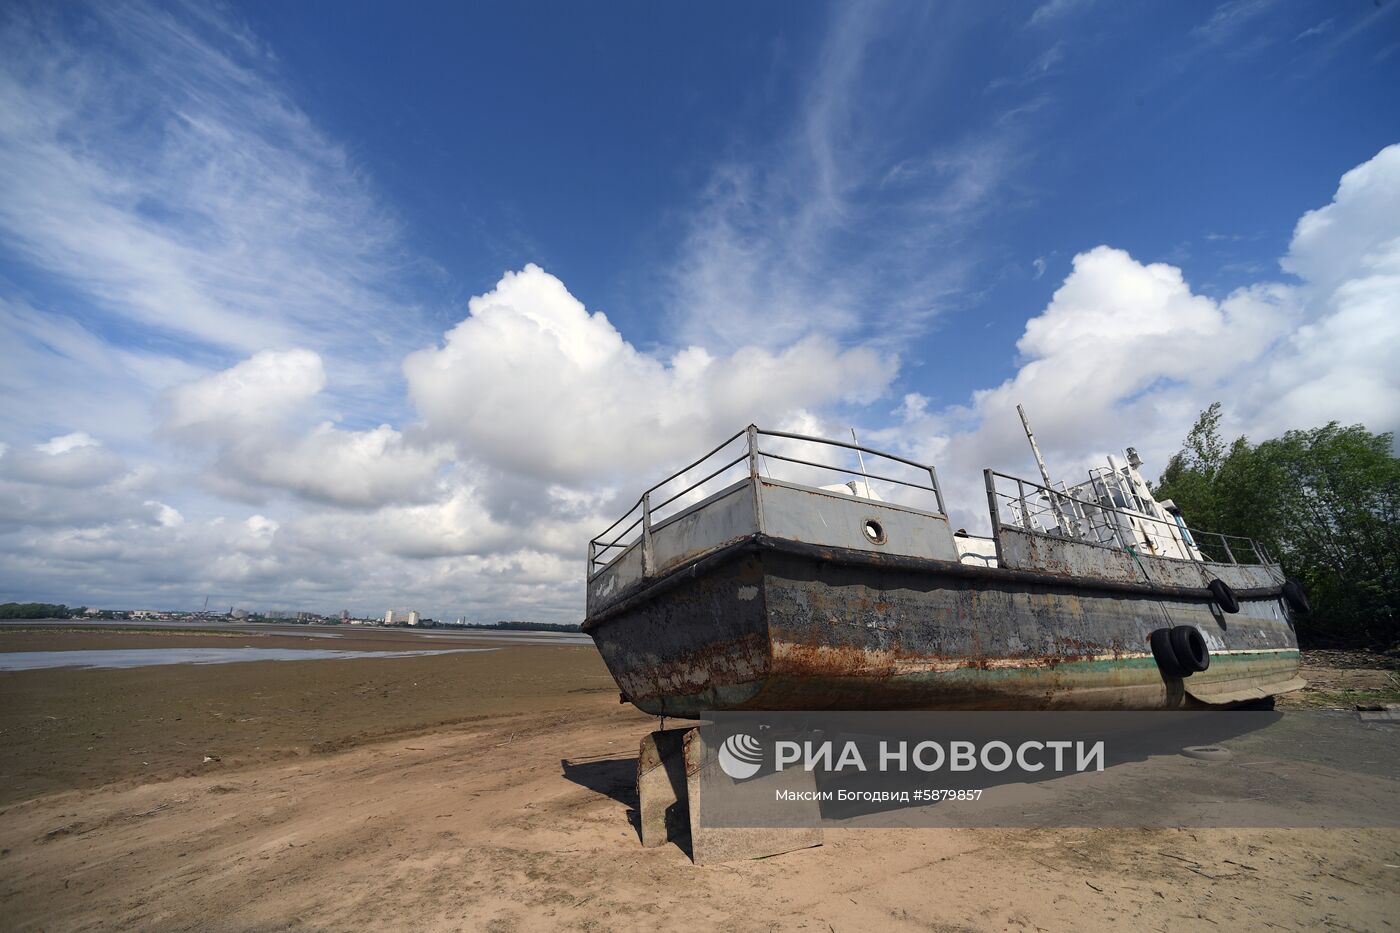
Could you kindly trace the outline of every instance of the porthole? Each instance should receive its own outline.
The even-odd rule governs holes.
[[[877,521],[873,519],[867,519],[864,523],[863,528],[864,534],[871,543],[879,545],[885,543],[887,539],[882,525]]]

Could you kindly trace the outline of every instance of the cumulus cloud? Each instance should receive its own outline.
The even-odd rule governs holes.
[[[126,523],[151,524],[160,522],[162,503],[150,499],[157,482],[157,471],[147,464],[128,465],[125,459],[90,436],[80,433],[61,436],[44,444],[6,448],[0,455],[0,539],[6,533],[24,527],[56,528]]]
[[[277,490],[325,504],[369,509],[393,502],[421,500],[431,495],[434,477],[448,454],[440,445],[413,446],[399,431],[386,424],[366,431],[346,431],[327,421],[306,432],[297,430],[327,382],[321,357],[311,350],[263,351],[223,371],[175,387],[167,393],[164,429],[182,442],[216,451],[211,481],[225,492],[255,498],[260,491]]]
[[[829,437],[884,405],[898,362],[872,350],[808,338],[777,349],[741,348],[722,355],[695,346],[658,356],[638,351],[601,312],[591,312],[556,278],[531,265],[469,302],[467,315],[438,344],[409,355],[403,367],[418,420],[352,432],[323,417],[327,372],[319,354],[304,350],[267,351],[169,390],[163,409],[166,434],[208,460],[234,500],[272,497],[242,513],[228,501],[190,509],[153,492],[148,470],[100,471],[85,459],[107,453],[93,433],[71,432],[0,453],[0,573],[7,579],[40,579],[120,602],[198,600],[211,591],[246,604],[247,594],[266,593],[260,604],[329,608],[327,602],[374,610],[397,601],[477,615],[576,620],[581,609],[583,544],[628,505],[640,486],[750,420]],[[1066,479],[1129,442],[1160,468],[1198,411],[1217,398],[1227,405],[1227,430],[1266,435],[1335,418],[1390,430],[1400,418],[1400,378],[1390,358],[1400,343],[1399,146],[1387,149],[1343,178],[1331,203],[1302,217],[1282,266],[1294,279],[1260,282],[1219,298],[1202,293],[1172,264],[1144,262],[1106,245],[1080,253],[1047,306],[1025,324],[1015,374],[956,406],[938,408],[916,391],[899,399],[894,426],[862,428],[861,439],[937,463],[958,523],[985,526],[979,469],[989,465],[1032,474],[1014,404],[1026,403],[1053,471]],[[71,495],[79,478],[95,484],[88,495]]]
[[[462,453],[498,468],[573,485],[683,458],[754,421],[772,424],[799,408],[842,402],[867,403],[884,391],[897,372],[896,361],[865,347],[842,349],[830,340],[811,336],[778,350],[744,347],[722,356],[691,346],[660,360],[629,345],[602,312],[590,312],[555,277],[532,265],[503,277],[492,292],[470,300],[468,316],[448,333],[442,345],[410,355],[404,366],[410,394],[430,436],[452,441]]]
[[[1193,293],[1179,269],[1163,263],[1141,264],[1123,251],[1101,246],[1075,257],[1071,272],[1042,313],[1030,320],[1017,346],[1025,361],[1011,381],[977,394],[973,402],[984,418],[1005,420],[1019,427],[1014,411],[1017,401],[1032,402],[1038,423],[1052,434],[1072,433],[1075,446],[1099,446],[1132,426],[1162,393],[1190,386],[1211,387],[1234,372],[1243,360],[1254,360],[1287,331],[1297,313],[1287,289],[1277,286],[1258,286],[1238,291],[1221,302]]]
[[[1333,201],[1324,207],[1306,212],[1296,224],[1288,255],[1281,262],[1283,269],[1302,278],[1309,287],[1324,297],[1335,293],[1340,285],[1350,280],[1386,273],[1394,274],[1400,261],[1400,168],[1400,145],[1391,145],[1372,158],[1343,174]]]
[[[974,257],[958,248],[981,216],[1016,200],[1007,187],[1027,157],[1032,101],[984,120],[948,125],[956,141],[935,151],[900,148],[901,128],[938,114],[940,49],[963,40],[959,7],[924,18],[917,55],[879,55],[881,19],[863,5],[839,7],[792,124],[716,168],[669,277],[674,347],[645,352],[536,265],[505,275],[435,344],[402,290],[409,276],[396,225],[349,156],[282,92],[275,61],[246,30],[219,13],[157,9],[138,2],[51,15],[21,11],[0,23],[0,236],[10,259],[77,302],[39,309],[0,298],[0,340],[16,348],[0,382],[10,404],[0,414],[0,578],[14,596],[124,605],[198,606],[205,596],[263,608],[382,610],[389,603],[488,618],[578,620],[585,544],[647,484],[750,421],[833,437],[862,422],[861,439],[937,462],[953,508],[983,514],[979,468],[1028,465],[1014,403],[1027,402],[1053,469],[1064,477],[1116,446],[1133,442],[1159,467],[1201,407],[1222,399],[1235,429],[1261,436],[1334,418],[1396,428],[1400,398],[1392,357],[1400,342],[1400,147],[1391,147],[1343,177],[1334,200],[1300,219],[1280,275],[1222,297],[1204,293],[1178,269],[1106,245],[1081,253],[1049,303],[1026,323],[1013,375],[948,408],[912,391],[890,400],[902,346],[965,283]],[[1236,32],[1265,6],[1251,0],[1223,6],[1198,39]],[[1050,0],[1031,17],[1037,28],[1065,21],[1085,0]],[[1052,45],[1030,74],[1053,68],[1062,47]],[[71,40],[68,26],[104,36],[99,44]]]
[[[1400,164],[1400,145],[1392,145],[1343,176],[1331,204],[1305,214],[1298,222],[1283,268],[1303,280],[1297,291],[1306,312],[1306,323],[1289,337],[1286,351],[1269,360],[1256,392],[1250,396],[1258,425],[1274,431],[1300,424],[1316,424],[1335,419],[1361,421],[1375,430],[1400,430],[1400,371],[1394,356],[1400,345]]]
[[[228,448],[229,463],[244,478],[266,486],[283,489],[316,501],[351,507],[375,507],[386,503],[418,500],[430,495],[437,471],[448,455],[441,447],[412,445],[400,432],[385,424],[366,431],[346,431],[324,422],[307,435],[270,449],[262,445],[279,440],[265,437]]]
[[[1075,256],[1072,270],[1044,310],[1029,320],[1017,347],[1023,357],[1015,374],[998,386],[976,392],[968,404],[930,413],[920,396],[901,407],[905,432],[921,439],[912,445],[927,457],[943,456],[945,480],[956,485],[969,522],[982,523],[976,489],[977,472],[984,466],[1028,468],[1029,455],[1014,406],[1026,403],[1040,443],[1059,478],[1078,478],[1080,469],[1129,444],[1139,447],[1151,470],[1161,468],[1198,412],[1216,399],[1226,404],[1226,430],[1262,439],[1288,430],[1338,420],[1384,431],[1400,429],[1400,369],[1393,364],[1400,334],[1400,145],[1389,147],[1345,175],[1331,204],[1303,215],[1281,266],[1300,281],[1257,283],[1218,300],[1195,292],[1177,267],[1162,263],[1144,264],[1119,249],[1101,246]]]
[[[273,587],[281,593],[385,593],[451,586],[454,606],[512,605],[554,619],[577,615],[583,547],[646,476],[695,455],[713,439],[753,421],[823,434],[836,430],[813,411],[840,405],[862,406],[881,395],[897,373],[897,361],[872,350],[810,337],[779,349],[745,347],[721,356],[694,346],[657,358],[631,346],[601,312],[590,313],[558,279],[530,265],[470,302],[467,315],[439,344],[410,355],[403,367],[419,418],[412,424],[349,431],[319,416],[328,378],[320,354],[304,349],[262,351],[228,368],[174,386],[163,395],[161,433],[197,459],[207,487],[227,499],[257,504],[258,511],[235,521],[194,517],[151,495],[132,499],[128,511],[57,533],[27,555],[9,555],[10,566],[46,557],[53,569],[87,558],[111,567],[133,567],[164,551],[181,551],[163,571],[132,573],[128,587],[175,587],[180,566],[211,588]],[[92,438],[76,435],[48,442],[55,458],[101,448]],[[301,506],[291,513],[275,505],[280,498]]]
[[[167,394],[168,408],[165,426],[171,432],[220,436],[233,435],[261,426],[280,423],[321,392],[327,382],[321,356],[310,350],[294,349],[286,351],[263,351],[223,371],[175,387]]]
[[[0,453],[0,476],[25,483],[76,488],[99,486],[116,478],[125,472],[125,464],[122,458],[85,432],[73,432],[27,448],[9,448]]]

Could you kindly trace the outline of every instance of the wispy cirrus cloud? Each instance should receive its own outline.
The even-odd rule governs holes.
[[[1256,20],[1275,6],[1277,0],[1228,0],[1216,7],[1206,20],[1193,29],[1192,35],[1205,45],[1216,46],[1235,40]]]
[[[1045,26],[1062,20],[1091,6],[1096,0],[1047,0],[1035,8],[1026,25],[1033,27]]]
[[[1004,88],[1031,85],[1054,74],[1066,58],[1066,43],[1062,40],[1055,43],[1034,57],[1021,74],[996,78],[987,85],[988,92]]]
[[[902,352],[978,280],[978,228],[1016,205],[1051,99],[1035,79],[984,95],[987,73],[966,81],[966,36],[988,26],[971,7],[836,6],[791,111],[709,170],[668,281],[676,315],[648,349],[535,264],[469,288],[474,297],[446,334],[429,333],[411,300],[420,263],[405,254],[397,221],[348,151],[303,111],[262,43],[223,8],[132,4],[0,12],[0,264],[0,339],[16,350],[0,373],[0,389],[21,403],[0,409],[0,588],[19,597],[189,607],[210,594],[244,606],[372,611],[407,602],[434,613],[578,620],[585,542],[632,503],[639,489],[750,420],[837,437],[854,421],[862,437],[938,462],[960,508],[977,510],[976,470],[1022,448],[1013,402],[1029,399],[1057,464],[1127,437],[1153,456],[1169,448],[1199,406],[1220,396],[1260,431],[1310,418],[1363,416],[1384,428],[1400,408],[1392,368],[1396,152],[1389,150],[1345,178],[1334,202],[1301,223],[1287,261],[1302,286],[1262,282],[1221,300],[1194,290],[1182,271],[1105,245],[1036,243],[1035,277],[1047,275],[1046,257],[1080,253],[1054,298],[1026,324],[1018,360],[954,407],[911,391],[891,416]],[[1064,53],[1055,36],[1026,32],[1025,61],[1007,73],[1048,76]],[[1046,26],[1089,4],[1052,0],[1031,18]]]
[[[939,118],[943,99],[960,81],[949,69],[960,29],[971,12],[945,8],[918,16],[887,17],[881,4],[838,5],[792,121],[763,146],[745,148],[711,172],[671,278],[671,294],[681,337],[702,346],[724,349],[751,342],[777,346],[816,332],[847,341],[875,341],[893,347],[922,331],[964,286],[978,256],[957,248],[975,223],[995,206],[996,194],[1030,155],[1025,139],[1039,102],[1017,102],[977,122],[956,123],[935,143],[927,142],[926,124]],[[1049,71],[1063,52],[1054,46],[1031,67]],[[891,25],[904,30],[901,43],[888,42]],[[888,54],[893,43],[903,54]]]
[[[634,471],[691,454],[695,435],[727,431],[751,418],[795,424],[807,405],[875,398],[898,373],[894,360],[868,348],[843,347],[823,334],[789,334],[768,345],[743,334],[731,353],[692,346],[667,357],[644,354],[546,272],[530,265],[476,300],[440,346],[400,295],[416,264],[400,250],[398,226],[347,153],[296,107],[259,41],[223,12],[133,5],[73,9],[73,16],[105,38],[77,48],[74,22],[40,8],[8,12],[0,31],[1,171],[0,256],[15,277],[42,285],[30,300],[0,302],[0,321],[24,348],[24,366],[0,374],[35,410],[7,422],[0,477],[0,582],[34,593],[82,592],[84,600],[170,603],[200,592],[324,606],[325,599],[371,608],[405,593],[425,608],[576,618],[582,545],[634,486]],[[824,193],[816,210],[795,225],[821,229],[846,196],[841,101],[806,112],[812,185]],[[858,46],[833,46],[829,91],[844,81]]]
[[[384,353],[422,335],[412,314],[385,314],[385,307],[404,307],[394,292],[404,264],[395,218],[381,206],[345,149],[325,136],[279,87],[273,57],[237,22],[198,8],[169,9],[126,3],[65,8],[9,6],[0,23],[0,241],[12,255],[84,299],[47,310],[69,314],[94,332],[121,335],[123,344],[179,350],[180,357],[214,363],[270,346],[314,346],[353,364],[379,369]],[[101,38],[77,48],[72,18]]]

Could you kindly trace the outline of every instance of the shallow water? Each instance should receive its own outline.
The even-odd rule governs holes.
[[[345,625],[329,627],[292,624],[146,620],[0,620],[0,630],[15,628],[26,629],[104,628],[118,630],[162,629],[176,631],[207,631],[265,635],[322,638],[338,638],[363,636],[380,637],[388,635],[401,639],[462,640],[471,641],[484,640],[517,644],[562,645],[593,645],[592,636],[579,632],[567,632],[448,627],[428,629],[424,628],[391,628],[378,625]]]
[[[412,657],[456,653],[469,653],[498,650],[494,648],[468,648],[428,650],[382,651],[358,651],[326,649],[265,648],[241,647],[237,648],[179,648],[6,652],[0,652],[0,671],[20,671],[66,667],[113,669],[176,664],[211,664],[260,661],[333,660]]]

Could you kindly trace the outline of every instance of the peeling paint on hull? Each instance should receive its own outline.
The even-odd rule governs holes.
[[[1219,615],[1207,600],[1164,589],[1163,594],[1106,589],[1082,578],[987,573],[978,578],[936,560],[881,567],[867,555],[785,548],[780,543],[744,548],[686,569],[650,594],[642,591],[586,624],[625,699],[651,714],[694,718],[706,710],[1156,708],[1257,699],[1300,686],[1295,634],[1278,595],[1242,598],[1239,614]],[[1195,624],[1212,650],[1210,670],[1183,679],[1163,677],[1149,651],[1148,638],[1155,628]]]

